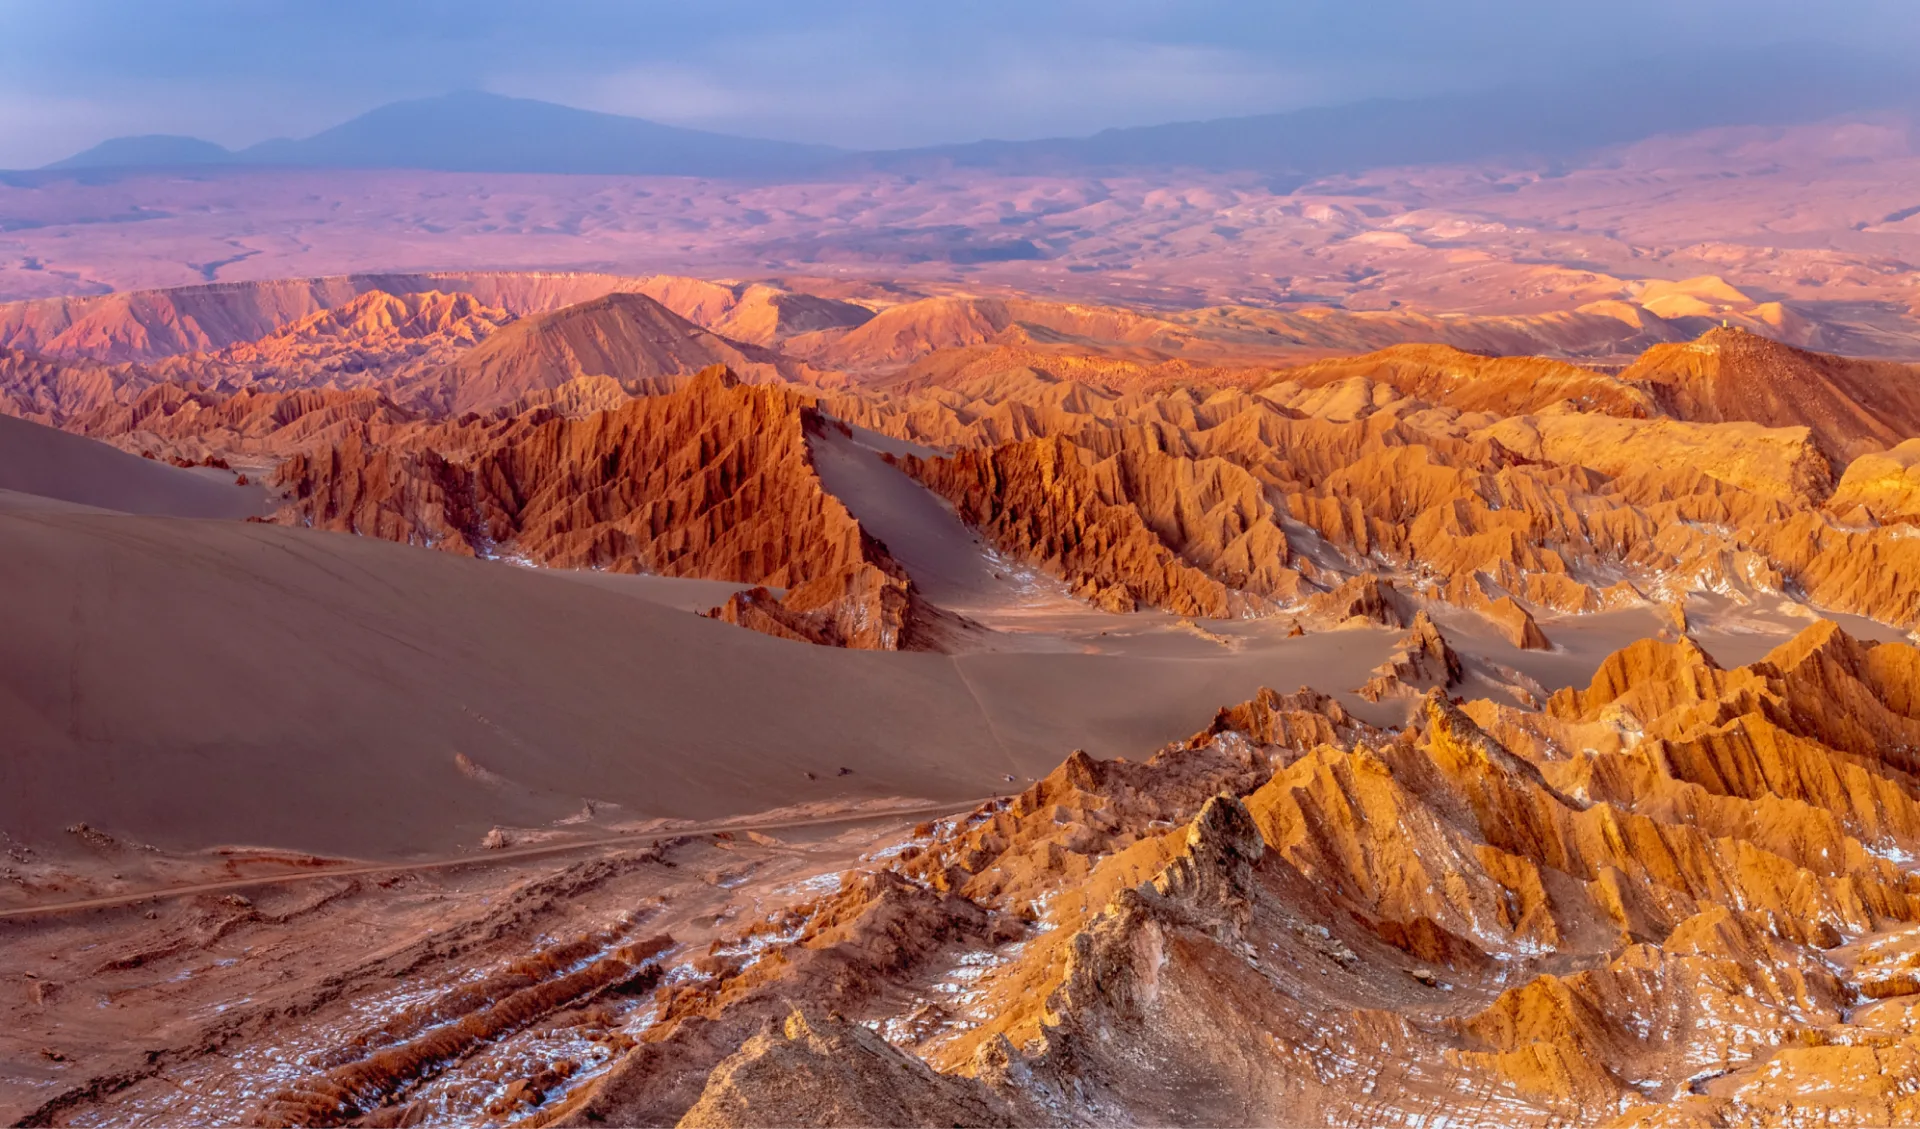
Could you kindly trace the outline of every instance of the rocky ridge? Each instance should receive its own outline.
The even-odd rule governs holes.
[[[508,418],[459,420],[407,431],[383,444],[357,433],[343,442],[284,460],[272,482],[286,497],[279,521],[385,538],[472,556],[496,557],[552,567],[724,578],[763,587],[723,609],[722,618],[782,635],[870,649],[896,649],[913,643],[911,580],[819,482],[808,446],[807,431],[828,425],[793,390],[744,384],[716,365],[670,393],[630,399],[619,408],[572,419],[547,409]],[[765,589],[788,589],[784,600]]]
[[[712,365],[724,365],[746,379],[765,382],[799,370],[759,348],[732,342],[685,320],[646,294],[617,292],[595,300],[522,319],[445,366],[396,383],[395,394],[442,414],[483,413],[506,407],[532,393],[547,392],[580,377],[611,377],[631,396],[668,391],[693,373]]]
[[[1545,358],[1483,356],[1440,345],[1398,345],[1373,354],[1277,368],[1259,363],[1249,317],[1174,317],[1021,299],[927,298],[881,309],[772,287],[662,277],[616,284],[605,276],[418,277],[448,288],[396,294],[359,278],[346,293],[274,298],[288,309],[321,304],[260,338],[142,364],[63,362],[11,353],[4,365],[9,410],[168,460],[302,460],[292,475],[347,474],[374,457],[413,462],[390,476],[436,481],[435,456],[463,466],[479,446],[538,427],[549,415],[580,420],[672,391],[715,362],[752,381],[807,385],[809,410],[908,445],[896,462],[955,508],[1005,557],[1055,575],[1095,607],[1217,617],[1310,612],[1353,577],[1377,573],[1414,599],[1474,610],[1517,648],[1551,648],[1554,618],[1640,606],[1683,625],[1694,593],[1748,602],[1803,601],[1913,627],[1920,613],[1901,578],[1912,573],[1896,470],[1880,465],[1910,426],[1904,366],[1826,358],[1732,329],[1657,348],[1617,375]],[[478,553],[479,539],[369,518],[354,527]],[[791,635],[763,596],[729,605],[727,617]],[[422,506],[458,509],[464,485],[422,487]],[[570,287],[612,290],[582,303],[550,309]],[[776,587],[777,566],[728,577]],[[528,560],[574,559],[538,548]],[[728,328],[771,345],[728,339]]]
[[[1902,644],[1863,645],[1823,622],[1752,666],[1723,671],[1691,643],[1641,642],[1611,657],[1586,690],[1561,692],[1540,712],[1480,701],[1457,705],[1434,688],[1405,732],[1373,731],[1316,694],[1262,695],[1143,764],[1075,757],[1020,795],[921,831],[825,896],[748,927],[696,976],[660,990],[658,1013],[633,1054],[604,1078],[536,1116],[535,1123],[754,1124],[803,1112],[809,1123],[1001,1124],[1357,1122],[1407,1124],[1466,1102],[1501,1124],[1774,1124],[1796,1104],[1835,1125],[1901,1123],[1920,1077],[1910,1010],[1855,1006],[1911,992],[1920,881],[1902,862],[1920,839],[1920,777],[1875,749],[1912,737],[1916,651]]]

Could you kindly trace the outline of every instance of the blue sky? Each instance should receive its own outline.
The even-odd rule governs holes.
[[[1267,0],[1038,0],[935,4],[917,0],[706,0],[663,4],[647,0],[406,0],[275,3],[257,0],[0,0],[0,167],[32,167],[122,133],[188,133],[231,145],[309,133],[391,100],[474,87],[728,132],[864,147],[1088,133],[1106,127],[1251,113],[1507,82],[1547,82],[1644,58],[1812,40],[1891,53],[1920,53],[1920,4],[1912,0],[1451,0]]]

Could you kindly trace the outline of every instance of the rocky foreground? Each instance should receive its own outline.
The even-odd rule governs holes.
[[[476,1047],[545,1014],[588,1025],[609,990],[646,993],[608,1067],[577,1083],[551,1071],[474,1113],[544,1124],[816,1125],[1249,1124],[1703,1125],[1900,1124],[1920,1116],[1920,880],[1909,867],[1919,841],[1920,651],[1902,644],[1865,645],[1822,623],[1750,666],[1726,671],[1690,643],[1641,642],[1609,658],[1587,689],[1559,692],[1538,712],[1429,692],[1407,730],[1377,731],[1315,691],[1260,695],[1142,763],[1073,757],[1022,794],[919,828],[804,899],[738,922],[697,950],[634,921],[452,994],[334,1053],[332,1064],[266,1095],[251,1116],[271,1125],[411,1124],[435,1112],[408,1095]]]

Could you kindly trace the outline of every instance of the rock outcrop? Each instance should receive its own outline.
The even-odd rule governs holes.
[[[477,272],[389,273],[205,284],[0,304],[0,344],[60,359],[147,363],[187,354],[212,353],[275,335],[306,318],[345,306],[374,291],[396,296],[429,294],[469,295],[481,305],[522,318],[639,287],[646,280],[583,272]]]
[[[1198,461],[1128,450],[1103,458],[1062,437],[1012,444],[985,451],[966,450],[944,459],[903,458],[898,465],[954,505],[959,515],[1007,553],[1035,563],[1070,583],[1074,594],[1110,611],[1131,611],[1143,604],[1185,615],[1221,618],[1253,612],[1300,592],[1300,575],[1286,567],[1291,554],[1275,513],[1253,476],[1221,460]]]
[[[1870,525],[1884,521],[1920,518],[1920,438],[1906,440],[1886,451],[1862,455],[1847,465],[1836,488],[1827,500],[1826,508],[1841,520]]]
[[[1399,397],[1412,398],[1466,412],[1488,412],[1501,416],[1525,415],[1564,405],[1586,413],[1641,419],[1657,412],[1650,395],[1630,382],[1579,365],[1532,356],[1488,356],[1442,345],[1401,345],[1362,355],[1319,362],[1287,370],[1270,386],[1288,384],[1308,389],[1352,388],[1355,380],[1388,387]]]
[[[1512,646],[1525,650],[1551,650],[1551,643],[1538,626],[1530,612],[1510,596],[1503,596],[1484,607],[1487,617]]]
[[[147,371],[157,379],[187,382],[222,390],[253,388],[266,391],[357,387],[406,378],[429,367],[449,363],[515,319],[509,311],[486,305],[470,294],[433,292],[398,294],[373,289],[341,305],[323,309],[255,340],[238,342],[216,351],[165,358],[150,365]]]
[[[1688,591],[1735,592],[1740,599],[1777,598],[1798,584],[1824,604],[1905,624],[1913,621],[1904,600],[1873,580],[1908,547],[1871,529],[1837,528],[1819,514],[1834,481],[1824,435],[1806,421],[1749,412],[1761,418],[1711,422],[1665,419],[1655,385],[1563,366],[1566,395],[1550,402],[1527,399],[1531,370],[1464,355],[1458,364],[1396,353],[1323,370],[1314,386],[1290,379],[1244,391],[1130,391],[1027,369],[901,386],[902,394],[829,397],[835,415],[902,439],[959,449],[945,461],[909,464],[1006,551],[1039,562],[1113,608],[1147,604],[1217,615],[1221,593],[1187,581],[1182,565],[1235,589],[1241,561],[1220,559],[1219,547],[1237,528],[1195,537],[1195,520],[1160,521],[1145,481],[1181,481],[1217,462],[1245,472],[1251,485],[1237,491],[1284,538],[1286,552],[1269,554],[1292,575],[1250,573],[1246,592],[1283,604],[1306,598],[1368,572],[1392,577],[1416,594],[1488,613],[1517,646],[1542,647],[1536,612],[1582,614],[1641,604],[1679,602]],[[1125,566],[1075,565],[1060,534],[1101,525],[1087,502],[1071,520],[1058,512],[1071,496],[1133,507],[1157,536],[1139,550],[1102,554]],[[1040,464],[1080,477],[1059,455],[1068,444],[1105,489],[1049,498]],[[1419,396],[1466,396],[1477,379],[1510,391],[1441,408]],[[1103,545],[1135,540],[1116,528],[1101,535]]]
[[[1714,329],[1690,343],[1655,346],[1619,375],[1622,380],[1648,386],[1664,411],[1682,419],[1701,422],[1751,421],[1770,427],[1808,426],[1817,444],[1840,466],[1860,454],[1893,446],[1920,432],[1920,394],[1912,366],[1850,359],[1798,349],[1741,329]]]
[[[1011,1108],[971,1080],[936,1073],[919,1060],[898,1051],[865,1027],[835,1019],[808,1018],[796,1010],[784,1022],[751,1038],[711,1073],[700,1098],[676,1123],[689,1129],[745,1129],[766,1124],[771,1117],[784,1123],[812,1125],[887,1126],[957,1125],[991,1127],[1018,1125]]]
[[[1318,594],[1309,599],[1306,606],[1308,611],[1338,623],[1356,619],[1366,620],[1383,626],[1396,628],[1406,626],[1405,603],[1390,581],[1384,581],[1375,573],[1365,573],[1346,581],[1330,591]]]
[[[1387,660],[1371,672],[1369,680],[1356,693],[1374,703],[1393,697],[1418,697],[1430,686],[1449,688],[1459,683],[1463,675],[1462,660],[1449,644],[1427,612],[1423,610],[1416,614],[1410,630]]]
[[[692,280],[444,275],[344,281],[37,307],[13,337],[82,355],[145,357],[140,365],[0,356],[4,409],[172,461],[306,459],[284,475],[343,474],[378,448],[382,473],[420,479],[415,498],[358,522],[341,516],[361,502],[333,498],[325,518],[479,554],[512,539],[529,560],[612,562],[622,550],[582,547],[574,529],[605,525],[592,502],[539,536],[513,516],[497,529],[405,528],[407,506],[462,513],[460,473],[491,447],[520,443],[559,416],[580,422],[640,398],[667,396],[716,361],[753,381],[811,386],[826,415],[910,444],[899,465],[949,502],[1003,554],[1062,578],[1076,595],[1111,612],[1154,607],[1189,616],[1381,613],[1334,608],[1353,579],[1373,575],[1413,600],[1440,601],[1482,614],[1517,647],[1548,647],[1538,620],[1639,606],[1687,611],[1692,593],[1750,604],[1798,600],[1913,627],[1920,607],[1905,580],[1916,568],[1904,442],[1920,423],[1908,367],[1809,353],[1731,328],[1655,347],[1618,375],[1542,358],[1484,356],[1445,346],[1407,346],[1293,367],[1251,364],[1269,319],[1224,309],[1174,317],[1018,299],[950,297],[900,303],[870,317],[866,306],[772,287]],[[722,615],[795,637],[828,638],[825,587],[776,613],[764,598],[733,600]],[[1667,303],[1725,297],[1710,278],[1656,290]],[[777,565],[730,578],[788,588]],[[835,590],[877,592],[886,585],[835,573]],[[559,506],[552,498],[494,500],[508,512]],[[211,319],[225,293],[232,324],[178,320],[185,309]],[[476,515],[504,483],[473,485]]]
[[[683,317],[732,341],[769,347],[797,335],[858,327],[875,316],[872,310],[856,303],[759,284],[725,284],[671,276],[658,276],[643,283],[638,289]]]
[[[413,429],[425,419],[420,413],[401,407],[376,388],[327,388],[277,392],[251,389],[225,394],[174,384],[156,384],[126,403],[110,403],[68,418],[66,428],[131,449],[198,460],[211,456],[277,458],[352,441],[385,443]]]
[[[10,349],[0,348],[0,412],[52,426],[65,426],[70,418],[114,403],[128,385],[139,381],[126,367],[83,362],[61,362]]]
[[[1920,845],[1920,779],[1875,751],[1914,736],[1920,658],[1906,645],[1863,646],[1825,623],[1744,669],[1722,670],[1692,643],[1640,642],[1610,658],[1587,689],[1561,692],[1542,713],[1428,693],[1406,733],[1369,731],[1316,695],[1263,695],[1142,765],[1075,757],[1018,797],[921,830],[874,873],[853,876],[794,921],[767,922],[802,939],[712,980],[673,990],[646,1047],[544,1121],[1066,1124],[1100,1121],[1231,1124],[1396,1122],[1462,1107],[1503,1124],[1767,1124],[1809,1094],[1828,1119],[1858,1125],[1900,1120],[1920,1059],[1807,1053],[1901,1044],[1905,1023],[1855,1001],[1900,998],[1920,915],[1920,882],[1891,860]],[[794,1018],[793,1006],[838,1007],[842,1018]],[[1857,961],[1838,947],[1862,935],[1879,938]],[[858,968],[872,980],[821,980],[824,970]],[[883,928],[892,941],[883,964],[866,945]]]
[[[762,616],[738,608],[727,618],[781,634],[858,647],[893,649],[912,644],[910,580],[817,479],[807,441],[807,429],[825,426],[800,394],[778,387],[743,385],[722,367],[706,369],[673,393],[630,400],[617,409],[574,419],[539,410],[503,421],[467,420],[410,432],[385,446],[354,436],[339,445],[286,459],[273,481],[287,499],[278,520],[416,544],[466,555],[518,559],[547,566],[716,578],[790,590],[785,604],[763,591],[750,604],[782,609]]]
[[[676,388],[701,367],[720,362],[748,380],[807,384],[834,419],[934,449],[902,463],[957,506],[1003,553],[1045,568],[1097,606],[1222,617],[1289,610],[1371,572],[1410,595],[1486,613],[1516,645],[1542,645],[1530,617],[1685,604],[1690,592],[1747,602],[1798,598],[1909,627],[1920,613],[1901,582],[1910,568],[1898,447],[1920,424],[1910,367],[1805,352],[1739,329],[1714,330],[1691,342],[1665,341],[1680,323],[1635,313],[1658,332],[1641,360],[1618,374],[1545,358],[1486,356],[1449,345],[1404,345],[1308,364],[1275,364],[1274,342],[1320,341],[1299,318],[1231,308],[1167,315],[1012,298],[938,297],[881,308],[766,285],[579,275],[403,275],[212,288],[12,307],[8,340],[63,355],[0,357],[4,409],[164,458],[273,460],[348,443],[433,449],[462,466],[479,438],[467,413],[488,415],[493,433],[530,429],[543,411],[578,419]],[[1707,278],[1644,287],[1660,309],[1735,301],[1724,281]]]
[[[685,320],[645,294],[617,293],[557,311],[521,319],[446,366],[396,385],[395,397],[447,415],[489,411],[509,405],[532,393],[551,390],[579,377],[611,377],[630,393],[667,392],[703,368],[719,364],[749,379],[762,380],[778,377],[776,357],[757,348],[732,342]]]

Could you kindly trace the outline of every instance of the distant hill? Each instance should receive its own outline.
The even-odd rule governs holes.
[[[216,164],[367,168],[409,168],[441,171],[747,177],[794,175],[820,168],[843,154],[829,147],[745,138],[664,125],[640,119],[479,92],[463,92],[385,105],[306,139],[274,139],[235,152],[191,137],[116,138],[55,164],[50,169]]]
[[[1814,46],[1731,52],[1719,56],[1638,60],[1608,75],[1575,74],[1555,83],[1518,85],[1413,99],[1384,99],[1273,114],[1107,130],[1090,137],[978,142],[863,155],[860,160],[879,171],[920,172],[953,166],[1012,174],[1065,175],[1144,167],[1181,167],[1315,176],[1399,165],[1443,164],[1501,157],[1567,158],[1661,134],[1728,126],[1801,124],[1853,112],[1920,107],[1911,64]]]
[[[839,154],[828,147],[743,138],[658,124],[646,120],[472,91],[386,105],[304,140],[271,140],[242,151],[239,159],[252,163],[338,167],[403,167],[450,171],[536,172],[590,174],[745,176],[788,174],[818,168]]]
[[[465,92],[386,105],[308,138],[269,140],[234,153],[194,138],[156,136],[113,139],[47,169],[223,164],[533,173],[702,176],[756,179],[867,172],[920,173],[955,167],[1013,174],[1080,175],[1127,169],[1176,167],[1262,172],[1296,179],[1370,168],[1521,156],[1554,161],[1660,134],[1724,126],[1797,124],[1861,111],[1914,110],[1920,103],[1909,64],[1815,45],[1626,62],[1615,72],[1411,99],[1379,100],[1261,115],[1108,130],[1089,137],[994,141],[865,153],[679,128],[634,118],[485,93]]]
[[[528,394],[552,391],[575,377],[610,377],[631,390],[661,393],[678,386],[680,379],[716,363],[761,378],[776,376],[775,356],[758,347],[736,344],[682,318],[653,298],[641,293],[614,293],[549,313],[524,318],[497,331],[452,364],[401,391],[450,413],[483,412],[510,405]]]
[[[192,137],[172,135],[143,135],[110,139],[80,153],[45,166],[49,170],[119,167],[160,167],[228,163],[236,160],[236,154],[220,145]]]

